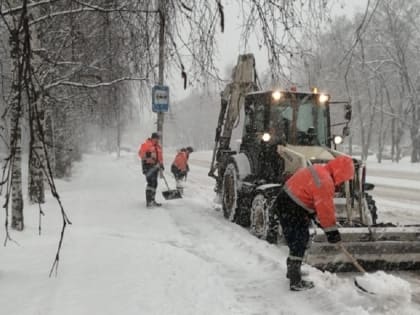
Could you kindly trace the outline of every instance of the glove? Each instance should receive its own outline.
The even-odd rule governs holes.
[[[328,242],[333,244],[337,243],[341,241],[341,236],[338,230],[333,230],[331,231],[325,232]]]
[[[165,169],[163,164],[162,165],[161,163],[160,168],[163,172],[164,170]]]

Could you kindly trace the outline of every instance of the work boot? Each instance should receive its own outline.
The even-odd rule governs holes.
[[[307,271],[306,271],[301,270],[301,277],[305,277],[309,276],[309,272]],[[289,273],[287,270],[286,277],[288,279],[290,279]]]
[[[151,205],[151,206],[155,206],[158,207],[162,206],[162,204],[157,202],[154,200],[152,200]]]
[[[150,208],[153,207],[158,207],[162,206],[162,204],[157,202],[154,200],[151,201],[146,203],[146,207]]]
[[[290,290],[293,291],[301,291],[308,290],[314,288],[314,284],[312,281],[302,280],[301,281],[295,284],[290,284]]]
[[[305,277],[309,275],[309,272],[307,271],[305,271],[300,268],[300,273],[301,277]],[[286,278],[289,279],[290,279],[289,270],[289,268],[287,268]],[[291,258],[287,258],[287,266],[289,266],[291,260],[289,259]]]
[[[152,207],[153,196],[152,194],[153,192],[149,190],[146,190],[146,207]]]
[[[314,287],[314,283],[312,281],[302,280],[301,275],[301,270],[300,272],[302,261],[298,260],[294,260],[288,259],[287,264],[287,274],[289,275],[290,283],[290,290],[295,291],[302,291],[310,289]]]
[[[183,194],[183,186],[180,179],[177,179],[176,182],[176,189],[181,193],[179,194]]]
[[[162,206],[162,204],[155,201],[156,191],[153,191],[152,194],[152,206],[154,206],[158,207]]]

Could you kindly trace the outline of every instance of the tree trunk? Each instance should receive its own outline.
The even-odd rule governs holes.
[[[51,167],[52,176],[56,177],[55,176],[55,170],[56,166],[55,157],[55,148],[54,133],[54,129],[53,110],[51,100],[49,97],[45,96],[44,99],[45,109],[44,113],[45,117],[45,121],[44,126],[45,126],[44,139],[50,167]]]
[[[420,128],[412,127],[411,135],[412,145],[411,161],[412,163],[416,163],[420,162]]]
[[[399,119],[395,118],[395,114],[394,110],[391,110],[392,114],[391,131],[391,137],[392,141],[391,146],[391,160],[394,161],[396,160],[394,159],[396,150],[395,151],[397,139],[397,134],[396,129],[397,131],[397,124],[398,120]]]
[[[23,44],[20,37],[20,28],[11,29],[11,35],[9,40],[11,49],[11,55],[13,66],[13,81],[11,90],[13,97],[11,101],[10,122],[10,142],[11,174],[10,182],[11,190],[11,211],[12,217],[11,228],[21,231],[24,227],[23,205],[22,186],[22,175],[21,136],[21,125],[22,103],[22,98],[24,86],[24,69]]]
[[[29,151],[29,164],[28,171],[29,169],[28,180],[28,193],[29,201],[33,203],[45,203],[44,182],[44,177],[43,170],[46,165],[44,150],[42,140],[43,136],[44,114],[42,107],[42,98],[39,98],[38,102],[38,106],[32,106],[30,116],[30,121],[31,135]]]
[[[58,122],[55,125],[55,132],[54,132],[57,145],[55,147],[55,171],[57,178],[69,177],[71,173],[71,159],[70,152],[71,145],[69,144],[70,140],[68,135],[66,131],[67,129],[67,113],[69,106],[64,104],[60,104],[60,106],[57,106],[57,112],[55,116]]]
[[[30,203],[45,203],[44,180],[44,175],[43,171],[46,165],[43,140],[44,140],[44,127],[45,123],[44,106],[44,98],[41,93],[37,93],[33,85],[28,89],[29,115],[30,140],[29,145],[28,174],[28,196]],[[26,61],[30,68],[38,69],[42,61],[36,55],[32,55],[32,49],[40,49],[40,42],[38,38],[36,30],[32,30],[31,35],[31,40],[27,55],[25,55]],[[33,84],[31,74],[29,72],[26,85]]]
[[[367,160],[369,153],[369,149],[371,142],[372,136],[375,117],[375,108],[377,104],[378,100],[377,102],[378,92],[376,88],[375,89],[375,96],[373,105],[372,103],[372,96],[369,88],[368,87],[369,103],[369,115],[367,118],[370,120],[366,129],[365,138],[361,140],[363,145],[362,148],[362,160]]]
[[[15,99],[13,102],[11,116],[11,140],[12,160],[11,196],[11,202],[12,215],[11,228],[21,231],[24,227],[23,205],[22,186],[22,175],[21,136],[21,113],[19,100]]]

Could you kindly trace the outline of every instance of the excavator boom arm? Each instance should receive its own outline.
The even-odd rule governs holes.
[[[227,85],[225,89],[221,94],[221,110],[219,114],[218,123],[216,130],[215,143],[210,170],[208,175],[217,179],[223,174],[215,175],[215,171],[219,168],[223,153],[230,151],[230,143],[234,127],[244,103],[244,98],[247,93],[257,90],[255,63],[255,57],[251,54],[239,55],[237,64],[234,68],[232,75],[232,79],[231,83]]]

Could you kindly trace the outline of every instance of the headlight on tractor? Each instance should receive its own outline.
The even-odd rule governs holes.
[[[319,103],[324,104],[329,100],[329,95],[325,94],[320,94],[319,97]]]
[[[266,142],[270,141],[271,137],[272,136],[268,133],[264,133],[262,136],[262,140],[265,142]]]
[[[272,93],[272,97],[274,101],[279,101],[281,99],[282,95],[283,94],[279,91],[275,91]]]
[[[335,144],[338,145],[336,144],[341,144],[343,141],[343,137],[339,135],[334,136],[334,140],[333,138]]]

